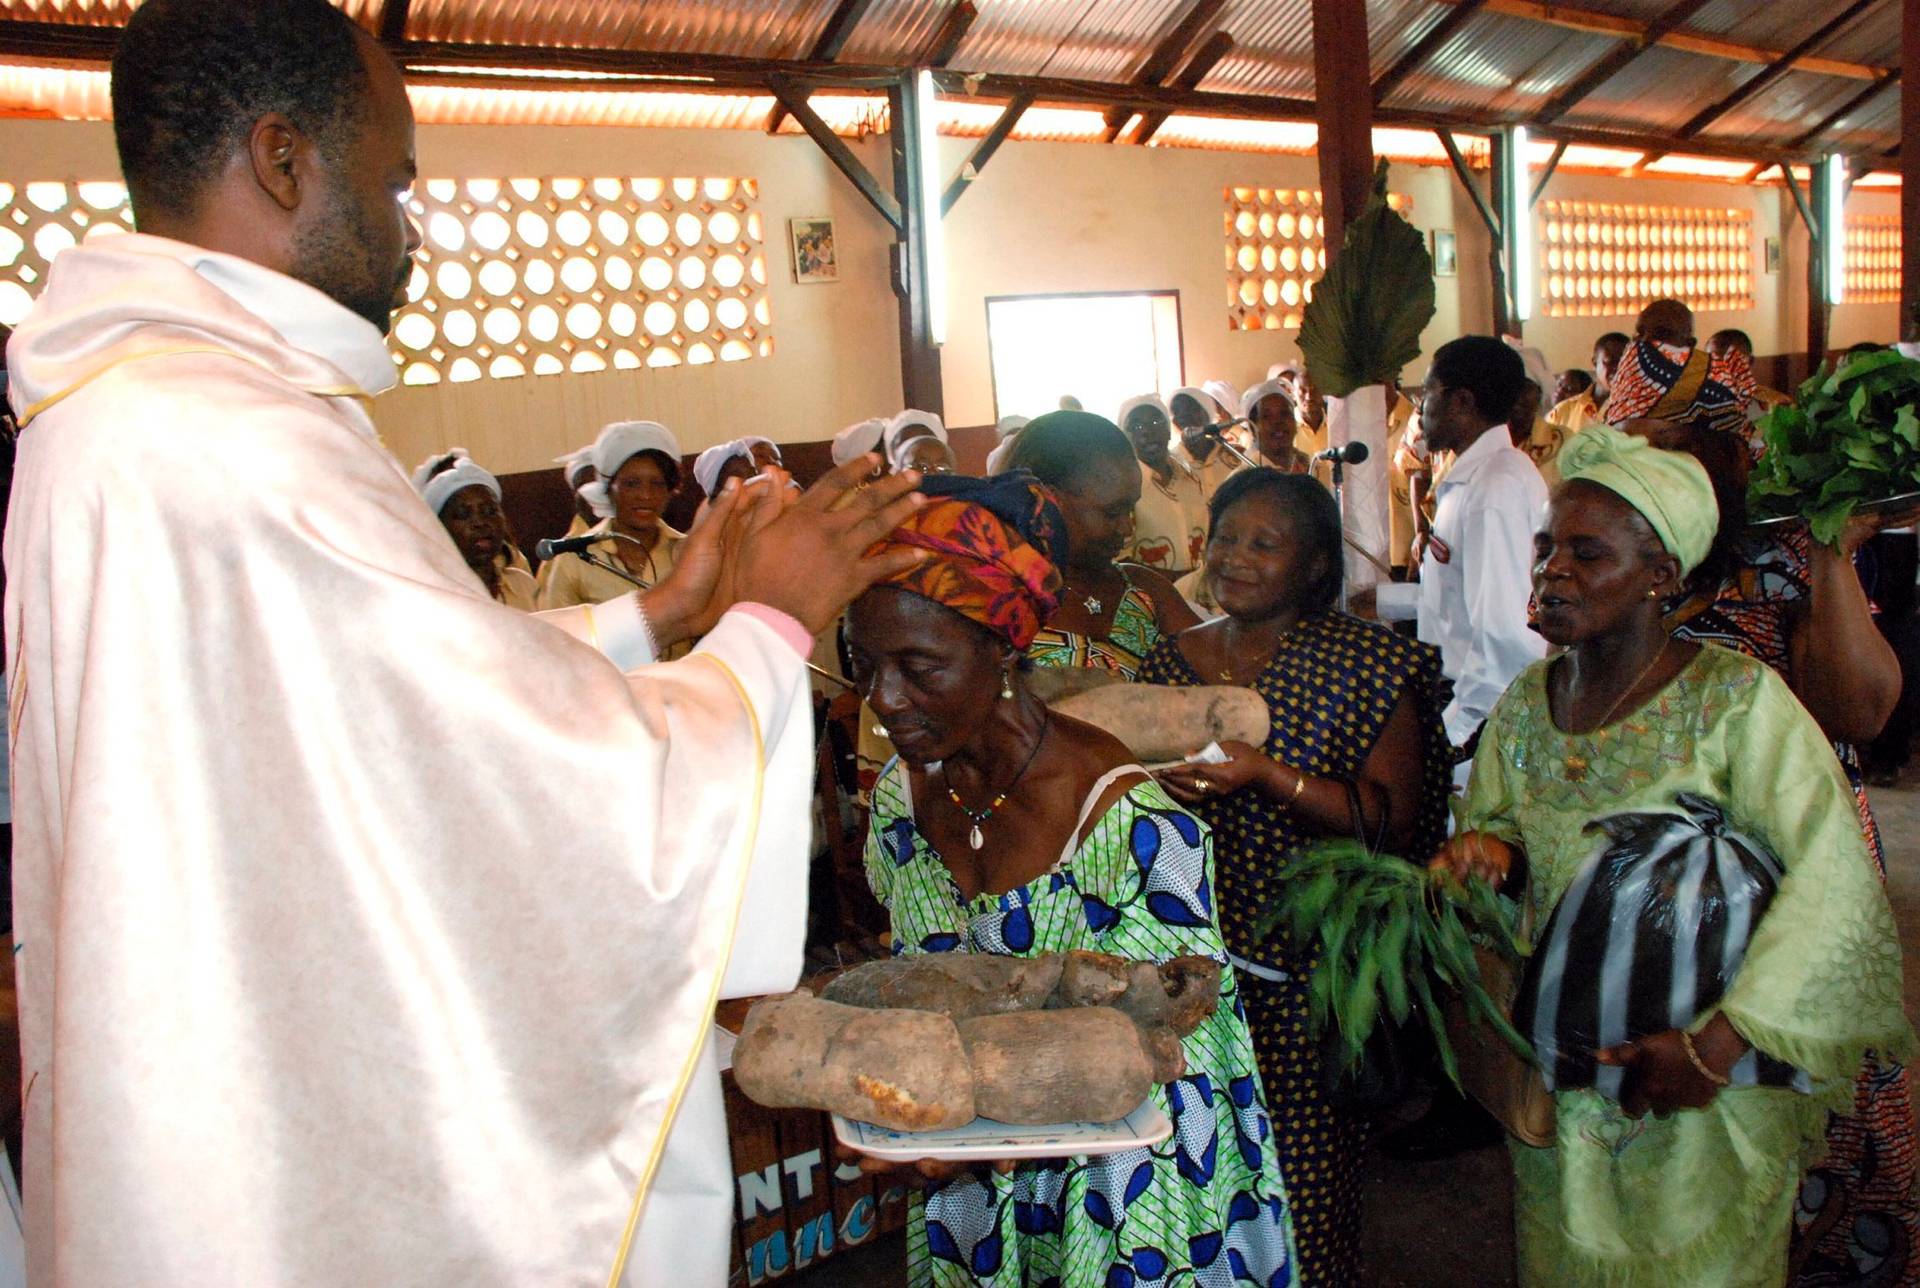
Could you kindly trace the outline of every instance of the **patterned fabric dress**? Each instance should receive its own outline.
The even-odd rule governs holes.
[[[1274,1113],[1281,1160],[1295,1221],[1303,1283],[1352,1284],[1359,1278],[1360,1200],[1364,1123],[1330,1104],[1323,1082],[1319,1043],[1311,1034],[1307,979],[1312,963],[1296,961],[1282,945],[1256,943],[1252,924],[1279,894],[1278,872],[1289,852],[1319,837],[1288,810],[1254,791],[1243,790],[1199,808],[1214,830],[1222,925],[1228,950],[1242,963],[1242,997]],[[1401,698],[1412,693],[1417,703],[1425,768],[1418,821],[1409,854],[1431,854],[1444,839],[1452,757],[1440,716],[1448,698],[1438,650],[1350,616],[1329,611],[1303,620],[1286,636],[1252,686],[1274,713],[1266,754],[1317,777],[1354,781]],[[1139,673],[1143,682],[1187,686],[1204,683],[1171,638],[1157,646]]]
[[[1145,591],[1135,585],[1124,564],[1116,566],[1126,584],[1108,634],[1103,639],[1049,627],[1041,629],[1025,654],[1037,666],[1051,668],[1090,668],[1117,671],[1128,681],[1134,680],[1140,664],[1161,638],[1154,603]]]
[[[1809,1172],[1800,1190],[1793,1255],[1797,1283],[1822,1288],[1874,1284],[1920,1285],[1920,1202],[1915,1193],[1920,1160],[1909,1074],[1899,1060],[1871,1053],[1856,1080],[1853,1113],[1833,1116],[1827,1130],[1827,1156]],[[1755,541],[1742,552],[1742,568],[1714,597],[1696,596],[1669,605],[1668,618],[1679,638],[1714,642],[1751,656],[1791,680],[1788,612],[1810,596],[1809,533],[1797,525],[1777,542]],[[1867,798],[1859,757],[1849,744],[1835,746],[1855,799],[1871,857],[1884,880],[1885,858],[1881,835]]]
[[[1282,1288],[1296,1282],[1288,1205],[1246,1021],[1229,970],[1217,1013],[1184,1041],[1188,1073],[1151,1094],[1176,1127],[1161,1146],[1050,1166],[1022,1164],[1009,1176],[964,1176],[911,1203],[908,1250],[909,1284],[993,1288],[1101,1288],[1106,1285]],[[1204,826],[1148,779],[1125,792],[1050,872],[1019,888],[963,902],[946,865],[914,823],[909,774],[896,759],[874,789],[866,868],[874,894],[889,911],[896,954],[960,951],[1022,956],[1084,948],[1144,961],[1195,953],[1225,960],[1213,914],[1211,841]]]

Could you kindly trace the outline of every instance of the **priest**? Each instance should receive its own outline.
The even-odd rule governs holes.
[[[395,381],[383,334],[419,241],[402,203],[414,176],[412,115],[397,67],[326,0],[148,0],[129,23],[112,71],[116,135],[140,233],[67,250],[10,347],[13,404],[24,427],[5,550],[30,1272],[35,1284],[720,1285],[727,1269],[731,1178],[709,1032],[715,998],[792,986],[803,933],[811,728],[802,657],[849,599],[900,564],[863,553],[919,503],[910,477],[858,487],[876,461],[859,460],[797,500],[784,487],[725,491],[659,587],[542,621],[489,599],[376,434],[369,403]],[[704,635],[685,661],[647,665],[665,647]]]

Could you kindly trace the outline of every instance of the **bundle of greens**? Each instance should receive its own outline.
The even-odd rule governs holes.
[[[1846,361],[1831,374],[1825,364],[1799,390],[1798,405],[1774,408],[1759,426],[1766,448],[1749,482],[1749,507],[1752,518],[1804,517],[1815,540],[1832,545],[1860,505],[1920,488],[1920,363],[1887,349]]]
[[[1473,949],[1476,941],[1511,961],[1519,956],[1500,898],[1485,882],[1460,883],[1449,876],[1373,850],[1353,839],[1332,839],[1302,850],[1283,869],[1280,897],[1255,925],[1263,940],[1283,930],[1301,959],[1313,962],[1310,991],[1314,1032],[1321,1035],[1331,1025],[1339,1037],[1335,1047],[1349,1072],[1357,1067],[1383,1012],[1396,1026],[1406,1023],[1417,1006],[1433,1038],[1448,1077],[1459,1085],[1458,1067],[1442,1015],[1439,995],[1450,990],[1461,998],[1470,1019],[1483,1020],[1522,1056],[1531,1059],[1530,1047],[1483,985]]]

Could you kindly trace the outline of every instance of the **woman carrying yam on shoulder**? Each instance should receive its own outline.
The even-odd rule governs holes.
[[[870,884],[889,914],[895,953],[985,953],[1022,957],[1084,949],[1156,963],[1189,953],[1226,961],[1213,906],[1210,839],[1203,823],[1171,800],[1112,736],[1048,710],[1027,688],[1021,657],[1059,602],[1065,525],[1052,494],[1022,471],[987,480],[929,477],[923,488],[933,500],[892,538],[926,553],[919,566],[862,596],[849,612],[848,637],[855,681],[900,752],[875,787],[866,862]],[[1159,1146],[1098,1157],[1027,1163],[990,1176],[926,1162],[904,1169],[928,1191],[913,1203],[909,1229],[909,1282],[915,1285],[1101,1284],[1114,1282],[1285,1283],[1293,1280],[1291,1223],[1251,1044],[1229,971],[1215,1013],[1184,1040],[1185,1075],[1150,1094],[1176,1128]]]

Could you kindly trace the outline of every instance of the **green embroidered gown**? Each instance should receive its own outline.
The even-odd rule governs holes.
[[[1248,1029],[1229,969],[1217,1013],[1184,1041],[1187,1073],[1150,1094],[1175,1125],[1174,1134],[1159,1146],[1050,1166],[1022,1163],[1010,1176],[964,1176],[912,1203],[909,1228],[908,1282],[915,1286],[1101,1288],[1105,1285],[1282,1288],[1297,1282],[1288,1207]],[[895,953],[984,952],[1022,956],[1084,948],[1142,961],[1195,953],[1226,961],[1214,910],[1211,839],[1204,825],[1149,779],[1126,791],[1051,871],[1014,890],[962,901],[945,863],[915,825],[908,771],[895,759],[876,783],[865,862],[872,890],[889,912]],[[1096,799],[1114,777],[1108,776],[1088,796]]]
[[[1764,1087],[1728,1088],[1705,1109],[1635,1120],[1594,1090],[1558,1092],[1557,1143],[1543,1150],[1514,1145],[1517,1241],[1523,1284],[1638,1286],[1779,1284],[1786,1280],[1788,1239],[1799,1178],[1821,1144],[1829,1111],[1852,1106],[1852,1081],[1867,1048],[1905,1053],[1913,1039],[1902,1010],[1900,956],[1892,915],[1861,836],[1854,800],[1830,745],[1781,679],[1763,664],[1709,644],[1673,681],[1639,710],[1592,734],[1568,735],[1555,728],[1548,711],[1545,661],[1524,671],[1497,705],[1481,736],[1460,824],[1519,842],[1529,857],[1528,911],[1538,927],[1603,839],[1584,830],[1594,819],[1634,811],[1674,811],[1677,792],[1694,792],[1723,806],[1731,827],[1754,837],[1780,858],[1788,872],[1719,1008],[1755,1046],[1814,1077],[1814,1094]]]

